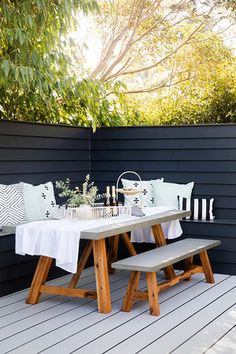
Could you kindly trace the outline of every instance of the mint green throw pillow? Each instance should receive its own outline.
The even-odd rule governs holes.
[[[194,186],[194,182],[192,182],[185,184],[170,183],[166,182],[161,183],[157,183],[153,180],[153,184],[154,196],[155,206],[169,206],[178,209],[178,196],[185,198],[191,198],[192,190]]]
[[[26,213],[26,217],[28,221],[40,220],[50,218],[52,214],[52,207],[56,204],[53,185],[52,182],[47,182],[47,183],[34,186],[30,184],[23,183],[23,190],[24,204]]]

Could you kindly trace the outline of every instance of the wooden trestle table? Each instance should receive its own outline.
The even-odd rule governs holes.
[[[136,252],[127,233],[138,228],[148,226],[152,228],[156,246],[160,247],[166,244],[166,242],[161,225],[161,223],[181,219],[190,215],[190,211],[182,211],[174,210],[146,216],[133,218],[131,221],[123,221],[118,219],[112,224],[91,229],[81,232],[80,238],[88,241],[78,263],[77,272],[73,274],[70,282],[67,287],[55,286],[45,284],[52,261],[52,257],[40,256],[31,285],[26,302],[29,304],[34,304],[38,303],[41,294],[45,293],[68,296],[72,296],[97,299],[98,309],[99,313],[109,313],[111,310],[111,302],[109,280],[108,272],[112,273],[111,264],[116,260],[119,240],[121,237],[131,255],[136,255]],[[77,283],[82,272],[92,251],[93,251],[94,266],[96,281],[96,290],[88,290],[76,288]],[[167,279],[173,279],[175,275],[173,266],[169,266],[164,269],[165,275]],[[106,238],[109,238],[108,247],[106,247]]]

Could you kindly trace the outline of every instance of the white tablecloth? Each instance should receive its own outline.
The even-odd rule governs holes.
[[[165,237],[165,238],[172,239],[176,238],[181,236],[182,232],[182,229],[179,220],[174,220],[170,222],[166,222],[161,224]],[[155,242],[152,231],[151,227],[146,227],[144,228],[140,228],[132,232],[131,233],[131,241],[140,243],[145,242],[153,243]],[[145,216],[146,215],[150,215],[154,213],[154,210],[156,213],[165,212],[163,211],[173,210],[173,208],[163,206],[163,207],[142,208],[144,209]]]
[[[52,220],[36,221],[20,225],[16,227],[16,253],[23,255],[27,254],[32,255],[41,255],[51,257],[56,259],[56,265],[69,272],[75,273],[77,269],[78,255],[81,231],[82,231],[104,225],[116,224],[118,220],[120,221],[133,220],[139,217],[129,216],[126,217],[118,218],[73,221],[69,220]],[[162,224],[163,226],[165,236],[169,238],[174,238],[179,236],[183,233],[178,220],[177,220]],[[154,242],[153,238],[150,234],[150,229],[148,228],[132,231],[132,241],[139,242]],[[145,215],[149,215],[163,212],[164,211],[170,210],[170,208],[164,207],[156,207],[152,208],[144,208]]]

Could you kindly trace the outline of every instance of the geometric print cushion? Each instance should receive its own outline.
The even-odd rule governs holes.
[[[0,184],[0,225],[3,226],[15,225],[26,221],[26,215],[24,206],[23,193],[22,188],[20,184],[4,185]]]
[[[214,198],[185,198],[178,196],[178,201],[179,209],[184,210],[190,210],[191,212],[191,216],[189,217],[184,218],[184,219],[197,220],[214,220],[215,216],[213,214],[213,208]]]
[[[142,207],[153,207],[154,205],[153,180],[143,181],[133,180],[121,179],[123,186],[124,189],[136,189],[141,190],[142,188],[142,193],[138,193],[134,195],[124,195],[124,203],[128,205],[132,205],[136,204]],[[158,179],[154,181],[163,182],[163,179]]]
[[[56,203],[54,192],[54,188],[52,182],[46,182],[48,183],[42,184],[42,190],[41,194],[42,202],[42,211],[43,217],[44,219],[52,217],[52,212],[54,211],[53,207],[57,204]]]
[[[23,183],[23,188],[25,208],[26,212],[27,220],[30,221],[46,219],[51,217],[53,208],[56,204],[53,186],[52,182],[47,182],[47,183],[34,186],[30,184]]]

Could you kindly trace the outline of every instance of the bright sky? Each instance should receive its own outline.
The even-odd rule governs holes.
[[[74,32],[71,32],[69,36],[80,46],[82,51],[85,56],[87,67],[87,69],[93,69],[95,68],[100,56],[102,46],[101,41],[99,36],[95,31],[91,31],[92,23],[93,25],[92,18],[93,17],[82,16],[81,14],[79,21],[78,20],[79,23],[78,30]],[[86,43],[86,47],[82,45]]]
[[[86,68],[84,69],[92,70],[95,68],[100,56],[102,45],[101,39],[94,26],[93,20],[92,16],[86,16],[80,15],[78,21],[79,25],[77,31],[70,33],[70,37],[77,43],[81,50],[85,58],[85,62]],[[223,38],[226,45],[234,49],[234,53],[236,54],[236,25],[235,25],[222,34]],[[229,26],[229,20],[222,20],[216,28],[216,31],[219,31]]]

